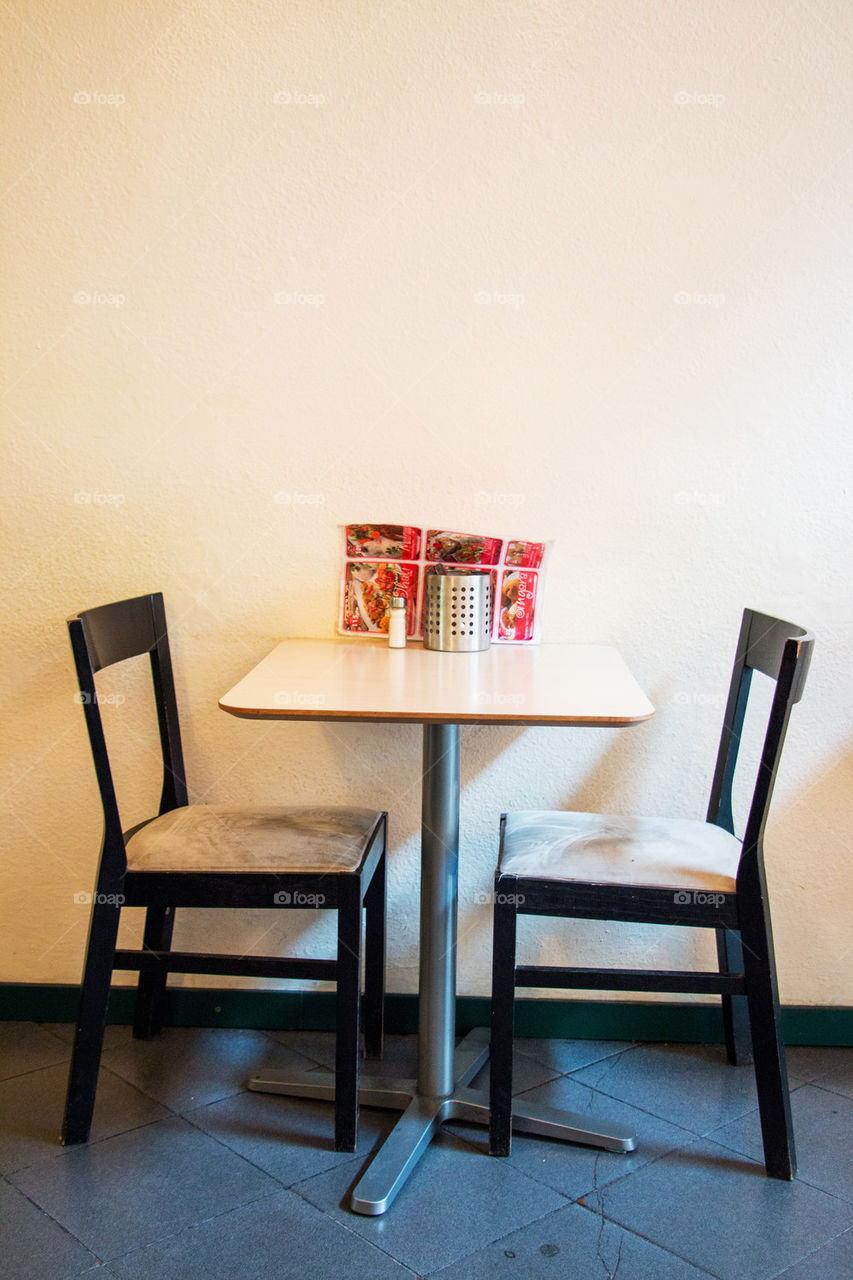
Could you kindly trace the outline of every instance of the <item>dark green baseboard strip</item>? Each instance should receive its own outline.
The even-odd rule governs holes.
[[[723,1041],[720,1009],[714,1005],[661,1002],[646,1002],[519,999],[516,1003],[516,1034],[525,1037],[717,1043]],[[165,1018],[167,1025],[271,1029],[329,1030],[334,1027],[334,992],[185,988],[169,990]],[[71,1022],[76,1018],[79,989],[72,985],[0,984],[0,1020]],[[793,1006],[783,1008],[783,1034],[787,1044],[853,1046],[853,1009],[845,1007]],[[390,994],[387,999],[387,1028],[392,1033],[411,1033],[417,1030],[417,996]],[[489,1023],[488,997],[457,997],[457,1028],[460,1033]],[[134,988],[114,987],[111,995],[108,1021],[120,1024],[132,1023]]]
[[[523,1037],[656,1042],[722,1043],[724,1038],[721,1010],[716,1006],[670,1002],[578,1001],[573,1000],[517,999],[516,1004],[515,1035]],[[790,1006],[782,1009],[783,1038],[787,1044],[853,1046],[853,1009],[842,1007],[808,1006]],[[474,997],[457,997],[457,1025],[460,1032],[489,1023],[489,999]]]

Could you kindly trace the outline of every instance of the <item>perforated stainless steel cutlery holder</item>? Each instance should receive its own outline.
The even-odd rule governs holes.
[[[426,575],[426,600],[423,639],[424,647],[428,649],[458,652],[472,652],[489,648],[492,616],[492,574],[487,571],[474,571],[462,568],[445,567],[442,571],[429,570]]]

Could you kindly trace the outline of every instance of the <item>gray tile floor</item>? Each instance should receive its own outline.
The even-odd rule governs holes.
[[[85,1147],[62,1149],[57,1141],[71,1038],[69,1026],[0,1022],[0,1208],[2,1272],[6,1280],[63,1280],[92,1272],[119,1280],[373,1280],[433,1276],[449,1280],[609,1280],[688,1280],[710,1275],[729,1280],[828,1280],[853,1273],[853,1049],[792,1048],[788,1058],[801,1172],[793,1184],[765,1178],[751,1069],[728,1067],[718,1046],[630,1045],[619,1042],[518,1041],[517,1090],[540,1101],[629,1123],[638,1132],[638,1150],[626,1157],[517,1136],[508,1160],[489,1158],[483,1129],[449,1123],[385,1217],[358,1217],[345,1208],[349,1190],[394,1120],[391,1113],[364,1109],[356,1155],[333,1151],[331,1110],[323,1104],[247,1093],[244,1081],[259,1067],[303,1070],[331,1064],[332,1035],[169,1028],[154,1042],[134,1042],[127,1027],[108,1029],[92,1141]],[[414,1038],[390,1037],[382,1070],[397,1075],[414,1072]]]

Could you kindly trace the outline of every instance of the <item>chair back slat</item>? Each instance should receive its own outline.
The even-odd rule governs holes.
[[[763,836],[791,711],[796,697],[801,697],[804,681],[803,666],[807,667],[810,660],[812,639],[790,638],[783,648],[776,684],[776,689],[771,708],[753,795],[744,835],[741,866],[745,859],[761,855]]]
[[[98,892],[115,892],[126,869],[122,827],[96,690],[92,660],[82,615],[67,620],[86,724],[104,816],[104,829],[103,846],[97,884]]]
[[[85,635],[90,665],[94,673],[116,663],[151,651],[156,642],[151,595],[146,595],[87,610],[78,615]]]
[[[795,702],[801,698],[811,658],[814,637],[803,628],[752,610],[745,610],[740,631],[706,820],[734,833],[732,789],[751,685],[753,670],[761,671],[776,683],[743,840],[742,866],[745,859],[762,858],[762,841],[791,709]]]
[[[161,593],[154,593],[151,598],[156,643],[150,654],[164,771],[160,808],[160,814],[187,804],[188,799],[176,696],[163,597]]]
[[[733,786],[739,748],[751,686],[752,669],[745,666],[741,659],[737,680],[733,680],[730,688],[708,813],[708,819],[734,835]]]
[[[755,611],[747,610],[744,617],[749,619],[746,661],[748,667],[760,671],[774,680],[778,678],[785,648],[791,638],[811,639],[803,628]],[[808,670],[812,646],[811,642],[802,657],[791,699],[793,704],[801,698]]]
[[[188,803],[176,697],[162,593],[153,593],[85,611],[67,620],[86,722],[105,819],[104,853],[99,881],[112,881],[126,870],[122,827],[95,683],[95,675],[106,667],[135,656],[149,653],[157,713],[163,768],[163,780],[160,805],[161,813]]]

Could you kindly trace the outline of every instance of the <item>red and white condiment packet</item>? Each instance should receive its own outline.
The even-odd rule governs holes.
[[[429,529],[426,534],[425,561],[459,565],[495,565],[499,563],[503,542],[499,539],[476,534],[469,534],[443,530]]]
[[[419,565],[394,561],[347,561],[344,583],[341,630],[347,634],[360,634],[387,635],[390,621],[391,599],[393,595],[404,595],[407,600],[407,633],[414,635],[416,618],[416,603],[418,591]]]
[[[495,610],[495,639],[507,641],[528,641],[533,640],[539,575],[535,570],[504,568],[501,572],[500,590],[497,595]]]
[[[441,564],[492,568],[494,606],[491,637],[495,643],[535,643],[539,641],[543,574],[550,544],[518,539],[506,541],[487,535],[397,524],[363,523],[344,526],[344,568],[338,629],[345,635],[387,636],[392,594],[401,594],[407,598],[407,637],[419,638],[421,634],[425,573]]]

